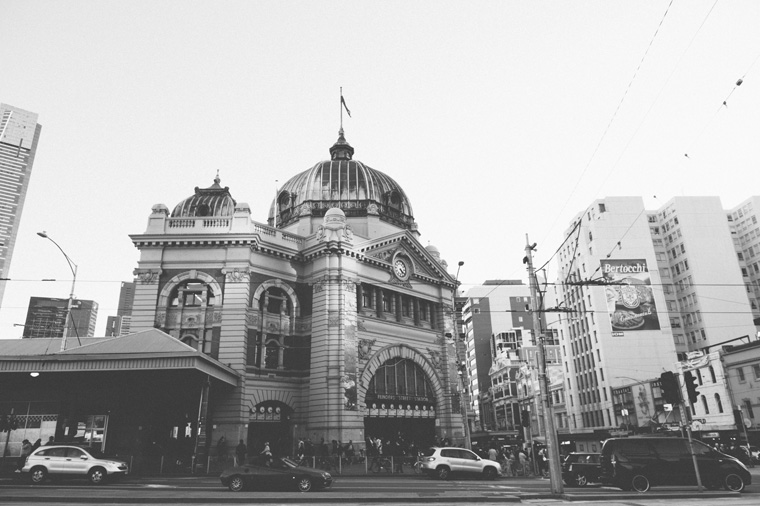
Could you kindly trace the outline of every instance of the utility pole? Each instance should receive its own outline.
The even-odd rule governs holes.
[[[563,485],[557,435],[554,427],[553,412],[549,403],[545,356],[545,338],[540,317],[540,313],[543,309],[538,300],[538,287],[533,265],[532,254],[537,244],[531,245],[526,234],[526,241],[525,256],[523,260],[527,265],[530,286],[534,336],[536,337],[538,365],[538,375],[540,395],[540,399],[546,434],[546,441],[549,465],[551,491],[553,495],[559,495],[563,493]]]

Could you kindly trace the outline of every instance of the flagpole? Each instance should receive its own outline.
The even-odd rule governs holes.
[[[339,104],[340,112],[340,128],[342,131],[342,126],[343,116],[342,111],[343,113],[343,104],[342,87],[340,87],[340,100]]]
[[[274,228],[277,228],[278,203],[278,180],[275,180],[275,190],[274,211]]]

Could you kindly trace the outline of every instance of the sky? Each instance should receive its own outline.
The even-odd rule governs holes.
[[[459,274],[463,290],[489,279],[528,279],[522,261],[527,237],[538,244],[535,265],[550,261],[574,215],[604,196],[642,196],[648,208],[657,209],[674,196],[719,196],[727,209],[758,193],[760,98],[760,3],[755,0],[532,1],[85,1],[0,0],[0,101],[38,114],[42,130],[0,316],[0,338],[20,338],[30,296],[68,297],[72,278],[67,262],[53,244],[35,234],[45,230],[78,266],[75,295],[100,304],[96,335],[104,335],[107,316],[116,314],[120,282],[132,280],[139,256],[128,235],[144,233],[152,206],[161,202],[171,209],[198,187],[210,187],[217,172],[237,202],[249,203],[254,221],[265,223],[277,185],[327,158],[340,128],[340,88],[352,115],[342,117],[346,138],[355,149],[354,158],[393,177],[409,196],[424,245],[436,245],[454,273],[458,261],[464,261]]]

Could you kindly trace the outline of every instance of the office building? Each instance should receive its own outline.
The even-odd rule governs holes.
[[[66,318],[69,299],[38,297],[31,297],[23,333],[24,338],[61,338]],[[94,337],[98,309],[98,305],[95,301],[74,299],[72,303],[71,317],[68,321],[66,337]]]
[[[718,197],[676,197],[654,212],[646,210],[640,197],[609,197],[595,202],[576,216],[566,233],[567,240],[559,252],[559,270],[555,286],[547,293],[554,305],[572,310],[554,324],[560,335],[569,425],[571,429],[613,428],[630,425],[639,428],[662,423],[668,416],[662,410],[663,403],[657,378],[664,371],[678,371],[678,364],[694,353],[709,353],[710,348],[743,335],[755,335],[748,286],[745,282],[731,226]],[[635,406],[633,413],[625,407],[626,401]]]
[[[488,280],[481,285],[470,288],[464,296],[466,300],[462,310],[462,316],[464,327],[466,388],[469,395],[471,413],[474,417],[473,431],[481,431],[494,428],[496,424],[493,414],[493,405],[491,397],[491,379],[490,374],[493,359],[499,351],[508,348],[516,351],[521,347],[525,334],[532,340],[532,317],[528,310],[530,306],[530,288],[519,280]]]
[[[125,335],[131,332],[131,320],[132,308],[134,300],[134,294],[135,284],[132,282],[122,282],[121,284],[118,304],[117,309],[117,315],[113,316],[108,315],[105,336],[113,336]]]
[[[36,153],[41,127],[37,122],[38,115],[6,104],[0,104],[0,181],[2,188],[0,192],[0,308],[1,306],[11,261]]]

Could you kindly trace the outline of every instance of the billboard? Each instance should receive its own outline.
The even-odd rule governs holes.
[[[660,326],[646,260],[642,259],[616,260],[607,259],[599,261],[606,285],[606,299],[613,333],[620,332],[651,330],[659,330]]]

